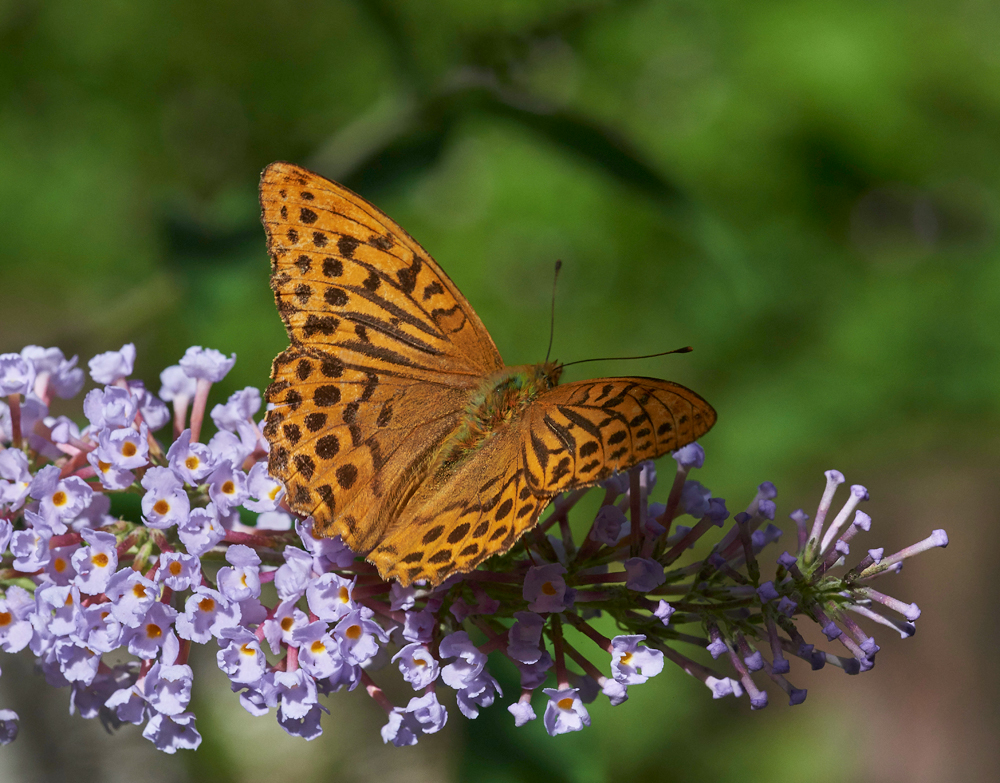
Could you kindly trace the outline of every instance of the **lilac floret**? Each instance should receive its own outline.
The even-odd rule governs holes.
[[[395,611],[403,610],[410,611],[415,605],[416,587],[405,587],[394,581],[390,586],[390,610]]]
[[[102,487],[107,490],[114,491],[125,490],[134,483],[135,477],[133,471],[117,466],[114,461],[114,456],[107,448],[100,446],[87,455],[87,460],[100,480]],[[101,432],[101,436],[110,431],[105,430]]]
[[[698,481],[689,480],[684,483],[680,498],[679,509],[684,513],[699,519],[708,514],[710,508],[711,492]]]
[[[388,722],[381,728],[381,735],[384,743],[392,742],[395,747],[411,746],[417,743],[419,733],[434,733],[442,729],[447,720],[447,711],[437,700],[436,694],[429,693],[422,696],[411,699],[406,708],[395,708],[389,713]]]
[[[425,688],[437,679],[440,669],[439,665],[425,645],[418,643],[410,643],[401,648],[392,659],[394,663],[398,662],[399,669],[404,679],[416,690]]]
[[[56,659],[63,674],[67,681],[74,683],[90,684],[96,676],[102,658],[99,653],[85,646],[76,644],[73,640],[61,640],[56,641],[55,647]]]
[[[13,525],[8,519],[0,518],[0,553],[5,552],[13,535]]]
[[[48,375],[48,388],[57,396],[64,399],[70,399],[79,393],[85,380],[83,370],[76,366],[79,358],[75,355],[67,360],[61,350],[55,347],[46,349],[36,346],[26,346],[21,352],[21,356],[33,365],[37,378]]]
[[[187,375],[193,378],[206,380],[215,383],[223,379],[235,363],[237,354],[233,353],[228,359],[216,349],[205,349],[200,346],[193,346],[188,348],[179,363],[181,367]]]
[[[214,456],[208,446],[204,444],[191,442],[191,429],[185,429],[168,449],[167,456],[170,469],[182,480],[191,486],[198,486],[215,468],[216,464]]]
[[[209,478],[209,495],[221,514],[225,514],[231,509],[241,505],[247,497],[247,475],[241,470],[235,469],[229,460],[223,460],[217,466]]]
[[[533,612],[514,612],[515,622],[508,631],[508,654],[516,661],[526,664],[532,664],[537,662],[541,656],[540,642],[544,621],[541,616]]]
[[[713,699],[718,699],[733,695],[739,697],[742,693],[742,688],[738,681],[728,678],[716,678],[712,676],[708,676],[705,680],[705,684],[713,691]]]
[[[200,559],[193,555],[180,552],[165,552],[160,554],[158,564],[157,579],[173,590],[177,592],[192,588],[200,584],[202,580]]]
[[[80,533],[89,546],[81,548],[73,553],[71,561],[76,574],[73,581],[84,594],[95,595],[105,592],[118,566],[117,539],[113,534],[98,531],[84,530]]]
[[[236,435],[227,431],[219,430],[210,440],[208,444],[216,467],[227,461],[230,465],[243,465],[254,449],[254,443],[247,444]]]
[[[679,449],[672,452],[671,456],[677,461],[679,468],[701,468],[704,463],[704,459],[705,455],[704,450],[697,442],[693,442]]]
[[[638,644],[647,637],[641,635],[618,635],[612,641],[612,662],[611,666],[613,677],[617,682],[628,685],[641,684],[662,671],[663,665],[663,653]]]
[[[307,615],[295,606],[297,598],[281,602],[275,609],[272,617],[263,621],[263,634],[275,655],[281,654],[281,644],[294,645],[299,644],[293,640],[293,635],[296,630],[303,627],[309,623]]]
[[[279,718],[283,717],[294,720],[301,720],[307,716],[317,702],[317,690],[315,680],[302,669],[291,672],[277,671],[267,675],[273,681],[274,687],[273,699],[279,710]]]
[[[624,561],[626,576],[626,587],[631,590],[646,593],[665,583],[665,577],[663,567],[658,561],[648,558],[633,557]]]
[[[532,664],[518,664],[518,668],[520,672],[520,683],[522,688],[532,690],[542,685],[547,678],[547,672],[554,664],[553,660],[547,650],[543,650],[542,655],[536,663]]]
[[[502,696],[502,691],[497,681],[484,669],[474,678],[468,682],[466,686],[459,691],[456,698],[459,709],[466,718],[473,719],[478,717],[480,708],[486,708],[492,705],[497,695]]]
[[[178,535],[188,552],[196,556],[200,556],[211,549],[225,537],[226,531],[219,519],[214,504],[210,503],[207,507],[193,509],[187,517],[178,525]]]
[[[250,510],[259,513],[274,511],[285,494],[283,485],[269,476],[266,462],[259,462],[254,464],[248,475],[247,482],[248,498],[244,501],[243,505]]]
[[[220,638],[223,630],[238,625],[241,618],[240,606],[231,602],[216,590],[200,585],[186,600],[184,613],[176,619],[177,635],[203,645],[213,637]]]
[[[175,619],[178,615],[178,611],[161,602],[154,602],[142,620],[136,626],[126,629],[122,637],[122,643],[127,644],[129,652],[137,657],[144,659],[152,659],[157,656],[167,640]]]
[[[81,479],[75,476],[61,477],[60,468],[54,465],[49,465],[38,471],[31,483],[29,490],[30,496],[39,501],[38,513],[51,524],[53,533],[60,534],[66,531],[65,523],[72,521],[90,504],[94,493],[91,487]]]
[[[356,580],[350,580],[333,573],[326,573],[310,582],[306,590],[307,603],[311,611],[321,619],[333,622],[337,621],[356,610],[357,606],[352,598],[352,594]]]
[[[0,507],[5,506],[10,510],[17,511],[28,497],[32,480],[27,457],[24,452],[16,448],[8,448],[0,451]]]
[[[314,558],[308,553],[295,547],[290,546],[285,548],[283,555],[285,563],[277,569],[274,579],[275,586],[279,597],[282,601],[297,600],[311,584]]]
[[[625,514],[614,505],[606,505],[601,507],[596,517],[589,535],[590,538],[605,545],[612,546],[620,540],[623,528],[627,522]]]
[[[139,399],[128,390],[117,386],[109,386],[104,389],[93,389],[84,397],[83,410],[91,425],[95,429],[132,427],[139,409]]]
[[[300,718],[293,718],[279,711],[278,718],[278,724],[291,736],[300,737],[308,741],[319,737],[322,733],[320,722],[322,712],[330,713],[327,708],[317,703],[312,705],[308,712]]]
[[[457,660],[443,667],[441,674],[442,679],[449,687],[459,690],[470,686],[485,666],[487,656],[478,650],[465,631],[457,631],[443,638],[439,647],[439,654],[442,660],[452,658]]]
[[[373,657],[378,651],[378,642],[387,643],[388,637],[383,629],[376,623],[365,617],[362,610],[355,610],[344,616],[336,626],[334,630],[334,636],[340,642],[344,658],[350,665],[363,665]]]
[[[743,658],[744,663],[749,671],[753,672],[761,670],[764,664],[762,653],[758,650],[751,653]]]
[[[411,642],[429,643],[432,639],[434,630],[439,623],[434,613],[425,609],[418,612],[406,612],[402,634],[405,639]]]
[[[305,624],[292,632],[291,636],[299,651],[298,655],[299,665],[317,680],[329,678],[336,675],[347,665],[341,653],[340,645],[329,632],[327,623],[320,621]]]
[[[0,354],[0,396],[20,395],[27,396],[34,386],[35,372],[32,364],[16,353]]]
[[[530,701],[518,701],[509,705],[507,708],[515,720],[515,727],[520,727],[524,725],[528,722],[536,719],[536,715]]]
[[[170,754],[176,753],[177,749],[197,749],[201,742],[201,736],[194,726],[195,717],[193,713],[185,712],[175,715],[168,715],[161,713],[155,713],[150,719],[143,730],[142,736],[152,742],[157,749]]]
[[[37,603],[28,591],[18,585],[11,585],[6,588],[6,595],[0,598],[0,649],[8,653],[14,653],[18,652],[28,645],[32,638],[33,631],[30,619]]]
[[[144,523],[149,527],[157,529],[166,529],[175,525],[183,524],[187,520],[190,510],[190,502],[181,482],[170,468],[152,467],[147,470],[140,483],[147,491],[141,502]]]
[[[841,636],[843,632],[840,628],[837,627],[834,621],[831,620],[822,627],[822,631],[828,640],[833,640]]]
[[[347,568],[353,564],[355,555],[344,543],[340,536],[315,538],[311,533],[313,521],[309,516],[307,519],[296,523],[295,528],[306,551],[316,558],[317,569],[320,573],[332,567]]]
[[[224,567],[219,570],[217,576],[217,582],[220,592],[231,601],[238,602],[260,595],[261,588],[259,575],[260,557],[254,550],[247,546],[239,544],[228,547],[225,557],[232,567]]]
[[[572,605],[572,601],[567,595],[567,587],[563,576],[566,572],[565,567],[558,563],[530,567],[525,577],[523,589],[523,599],[528,602],[528,610],[542,613],[561,612]]]
[[[773,581],[769,580],[762,583],[757,589],[757,594],[763,604],[779,598],[779,594],[775,588]]]
[[[107,604],[97,604],[83,608],[80,615],[82,619],[73,635],[74,640],[95,652],[110,652],[121,646],[123,642],[124,629],[121,623],[114,615]]]
[[[35,595],[37,612],[29,618],[37,632],[59,637],[67,636],[83,629],[84,619],[81,613],[80,596],[78,588],[71,586],[62,587],[54,585],[37,589]]]
[[[126,626],[133,627],[139,624],[158,597],[159,589],[155,583],[130,568],[123,568],[112,576],[104,593],[112,602],[111,609],[115,617]]]
[[[126,427],[110,430],[102,430],[99,439],[99,448],[106,457],[117,467],[128,470],[134,470],[148,465],[149,435],[149,427],[143,422],[137,431],[134,427]]]
[[[164,401],[171,402],[183,398],[193,398],[196,391],[196,380],[187,374],[180,365],[174,365],[164,369],[160,374],[161,387],[159,395]]]
[[[140,725],[146,721],[149,709],[146,701],[138,692],[134,686],[117,690],[105,701],[104,706],[113,711],[117,719],[124,723],[130,723],[134,725]]]
[[[728,651],[728,647],[722,639],[715,639],[709,643],[706,647],[713,659],[717,659]]]
[[[217,654],[218,667],[235,683],[253,684],[261,679],[266,672],[266,660],[256,635],[245,627],[238,626],[221,630],[219,641],[220,645],[226,645]]]
[[[260,391],[253,387],[247,387],[242,390],[233,393],[224,405],[216,405],[211,412],[211,417],[216,426],[221,430],[235,431],[239,425],[251,419],[261,407],[261,398]]]
[[[29,573],[42,569],[50,562],[51,556],[49,541],[52,535],[51,529],[39,526],[35,526],[26,530],[13,531],[10,541],[10,551],[14,556],[13,567],[19,571]],[[25,516],[29,519],[29,511]]]
[[[113,384],[118,380],[129,376],[133,371],[136,352],[134,344],[128,342],[120,350],[107,352],[95,356],[87,362],[91,376],[96,383],[103,384]]]
[[[664,625],[669,625],[670,619],[676,610],[666,601],[661,599],[653,613]]]
[[[579,730],[590,725],[590,716],[579,695],[579,690],[575,688],[568,688],[560,689],[546,688],[542,691],[550,698],[544,713],[543,721],[546,731],[552,736]]]
[[[130,390],[137,396],[139,403],[139,410],[144,421],[152,432],[158,431],[169,422],[171,417],[170,412],[164,402],[151,392],[147,390],[141,381],[131,381],[128,385]]]
[[[608,697],[611,706],[619,706],[628,699],[628,694],[627,685],[612,678],[602,678],[600,685],[602,694]],[[586,703],[587,699],[583,699]]]

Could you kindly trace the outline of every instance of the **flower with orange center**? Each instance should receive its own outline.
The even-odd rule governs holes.
[[[580,697],[576,688],[566,688],[560,689],[546,688],[542,690],[551,699],[547,704],[543,719],[544,726],[549,734],[553,736],[569,732],[578,731],[585,727],[590,725],[590,716]]]
[[[151,467],[145,473],[140,483],[146,491],[141,502],[145,525],[157,529],[165,529],[186,521],[190,512],[190,501],[182,482],[170,468],[158,467]]]

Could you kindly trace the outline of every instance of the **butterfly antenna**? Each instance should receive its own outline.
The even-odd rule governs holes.
[[[686,353],[694,350],[690,345],[682,348],[647,355],[608,357],[603,357],[579,360],[561,365],[564,368],[572,365],[589,362],[599,361],[626,360],[652,358],[677,353]]]
[[[548,363],[551,350],[553,344],[554,334],[555,304],[556,287],[558,276],[562,266],[562,260],[557,260],[555,264],[552,291],[550,318],[550,338],[548,348],[545,359],[545,363]]]

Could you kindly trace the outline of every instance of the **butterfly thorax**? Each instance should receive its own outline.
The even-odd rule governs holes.
[[[440,453],[440,462],[443,467],[450,467],[460,462],[484,443],[497,430],[516,421],[527,406],[541,394],[557,385],[562,367],[554,361],[540,364],[508,367],[483,379],[471,392],[459,425],[443,446]]]

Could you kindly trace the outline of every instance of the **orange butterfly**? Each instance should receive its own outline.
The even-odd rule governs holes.
[[[705,434],[716,421],[715,411],[696,393],[669,381],[636,377],[608,378],[557,385],[562,368],[556,362],[507,368],[478,315],[443,271],[417,242],[381,211],[346,188],[298,166],[280,162],[269,165],[261,176],[260,201],[272,264],[271,285],[292,345],[274,360],[265,433],[271,445],[269,471],[285,483],[290,508],[313,518],[316,535],[341,536],[350,549],[366,555],[386,580],[439,582],[509,548],[534,525],[553,497],[566,490],[594,485],[612,474],[685,445]]]

